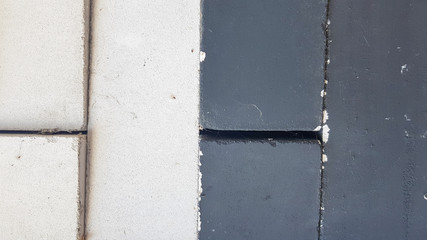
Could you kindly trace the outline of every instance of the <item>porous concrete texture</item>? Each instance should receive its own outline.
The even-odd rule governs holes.
[[[200,0],[178,1],[138,1],[100,0],[93,3],[93,9],[90,98],[89,109],[89,140],[91,148],[89,154],[88,205],[86,219],[86,239],[167,239],[186,240],[197,239],[198,167],[198,135],[200,4]]]
[[[88,0],[67,0],[59,1],[51,0],[37,1],[15,0],[2,0],[0,4],[0,114],[0,130],[31,130],[56,129],[65,131],[86,129],[87,57]]]
[[[18,135],[0,135],[0,240],[13,240],[18,239],[25,240],[34,239],[71,240],[81,239],[83,232],[84,206],[84,198],[86,137],[82,135],[70,136],[56,135],[52,136],[34,135],[30,136]]]

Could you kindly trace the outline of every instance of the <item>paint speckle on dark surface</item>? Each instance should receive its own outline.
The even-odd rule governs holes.
[[[325,21],[326,0],[303,0],[295,1],[267,0],[260,1],[251,0],[235,0],[231,1],[202,1],[202,13],[201,69],[200,78],[201,84],[200,121],[203,128],[218,130],[270,130],[293,131],[311,131],[322,123],[322,99],[319,95],[323,88],[324,80],[324,56],[325,40],[322,25]]]
[[[344,0],[331,2],[330,16],[332,24],[329,28],[332,42],[329,49],[329,55],[331,62],[328,67],[328,94],[326,98],[326,106],[329,116],[328,125],[333,131],[325,145],[325,152],[329,158],[324,171],[323,222],[320,239],[326,240],[393,239],[417,240],[427,238],[427,204],[423,197],[427,190],[427,141],[422,137],[426,130],[427,114],[427,51],[425,45],[427,34],[426,1],[374,1],[364,0],[356,1]]]

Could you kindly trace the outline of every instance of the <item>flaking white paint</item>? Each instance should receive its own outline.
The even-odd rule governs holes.
[[[322,132],[322,138],[324,143],[327,143],[329,138],[329,132],[330,130],[327,124],[326,123],[323,127]]]
[[[200,62],[203,62],[204,61],[206,57],[206,53],[202,51],[200,51]]]
[[[327,155],[326,154],[322,154],[322,162],[325,163],[328,161]]]
[[[400,69],[401,74],[405,74],[403,73],[409,71],[407,67],[407,64],[405,64],[401,66],[401,71]]]
[[[323,110],[323,124],[327,124],[326,123],[329,118],[329,116],[327,110],[325,110],[327,109]]]
[[[322,98],[326,96],[326,92],[323,90],[321,90],[320,95]]]

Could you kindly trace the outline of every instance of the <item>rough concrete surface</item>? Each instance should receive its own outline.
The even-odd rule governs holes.
[[[0,6],[0,130],[28,130],[57,129],[66,131],[75,130],[81,130],[86,128],[87,59],[86,54],[88,0],[72,0],[58,1],[52,0],[36,1],[14,0],[2,0]]]
[[[86,239],[176,239],[189,240],[197,238],[198,159],[199,46],[200,4],[198,0],[182,1],[95,1],[92,11],[93,26],[91,63],[91,76],[89,112],[89,140],[91,148],[89,154],[88,205],[87,214]]]
[[[35,135],[31,136],[15,135],[0,135],[0,240],[13,240],[17,239],[26,240],[32,239],[67,240],[75,240],[80,239],[83,233],[84,205],[84,194],[86,139],[84,135],[74,136],[49,136]]]

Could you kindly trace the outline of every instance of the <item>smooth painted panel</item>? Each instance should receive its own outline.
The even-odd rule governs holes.
[[[326,0],[266,0],[262,1],[252,0],[204,0],[202,17],[201,64],[201,124],[203,128],[221,130],[300,130],[311,131],[321,124],[322,99],[321,95],[324,79],[324,49],[326,40],[322,26],[326,20]]]
[[[201,154],[202,192],[200,205],[201,225],[200,240],[213,239],[249,239],[317,239],[318,233],[317,229],[319,218],[320,197],[319,193],[320,185],[320,146],[314,142],[301,143],[282,141],[255,141],[247,140],[243,141],[229,140],[201,140]]]
[[[329,51],[331,62],[328,69],[329,81],[327,88],[327,110],[329,114],[328,125],[330,129],[329,139],[325,147],[328,160],[325,166],[325,190],[322,239],[328,240],[391,239],[404,239],[413,240],[424,239],[427,234],[427,160],[427,50],[426,46],[427,38],[427,2],[419,0],[413,1],[352,1],[331,1],[331,20],[330,31],[332,43]]]

